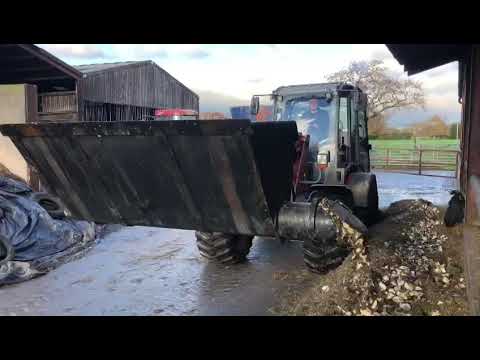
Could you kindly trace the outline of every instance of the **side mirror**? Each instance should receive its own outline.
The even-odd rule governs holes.
[[[257,115],[259,111],[260,105],[260,101],[258,96],[253,96],[251,100],[250,110],[251,114],[252,115]]]
[[[372,144],[369,143],[367,146],[368,150],[372,150]]]

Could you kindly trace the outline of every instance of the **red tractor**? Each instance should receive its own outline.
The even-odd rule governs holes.
[[[304,257],[307,267],[314,272],[323,272],[341,263],[348,251],[338,240],[339,220],[362,233],[368,231],[360,218],[366,221],[378,211],[378,197],[375,177],[370,171],[365,95],[358,87],[335,83],[282,87],[269,96],[274,100],[273,121],[255,122],[248,120],[210,120],[182,119],[198,115],[180,110],[158,110],[159,121],[29,123],[0,126],[2,134],[10,137],[24,157],[38,170],[43,184],[64,202],[73,218],[89,220],[99,223],[115,223],[196,230],[197,243],[200,253],[208,259],[226,264],[244,261],[256,236],[304,241]],[[259,97],[253,97],[252,114],[258,114]],[[329,198],[332,211],[325,210],[323,198]]]

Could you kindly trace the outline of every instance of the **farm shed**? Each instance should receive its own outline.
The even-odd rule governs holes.
[[[0,84],[29,84],[36,85],[38,93],[38,121],[66,121],[70,120],[90,121],[94,120],[99,121],[141,120],[153,115],[154,109],[171,107],[198,110],[200,97],[152,61],[136,61],[116,63],[73,66],[67,64],[41,48],[30,44],[0,44]]]
[[[386,44],[392,54],[411,76],[423,71],[455,61],[459,62],[458,96],[462,106],[462,123],[460,179],[460,189],[466,196],[466,211],[465,215],[466,225],[463,232],[465,247],[465,265],[467,276],[469,301],[474,314],[480,315],[480,45],[472,44],[435,44],[431,45],[423,44]]]
[[[79,110],[82,120],[87,121],[95,120],[100,121],[142,120],[152,117],[155,109],[172,108],[189,109],[199,111],[199,97],[193,92],[152,61],[136,61],[119,63],[84,65],[74,67],[84,75],[78,83],[77,92],[78,96]]]
[[[107,121],[144,120],[154,115],[154,109],[169,108],[178,108],[199,110],[199,96],[152,61],[134,61],[117,63],[71,66],[48,52],[32,44],[0,44],[0,123],[9,123],[47,121]],[[29,167],[9,139],[0,136],[0,162],[13,167],[16,173],[30,182],[35,189],[39,185],[34,170]]]

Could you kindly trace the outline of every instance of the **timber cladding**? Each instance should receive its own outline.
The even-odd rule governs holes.
[[[40,121],[109,121],[142,120],[153,118],[155,109],[170,108],[178,108],[199,111],[199,96],[152,61],[133,61],[72,66],[67,64],[41,48],[30,44],[0,44],[0,84],[31,84],[36,86],[38,91],[38,105],[28,111]]]
[[[78,81],[77,88],[80,109],[83,109],[83,103],[111,104],[154,109],[159,108],[177,108],[199,110],[199,96],[193,92],[152,61],[142,61],[95,71],[90,70]]]

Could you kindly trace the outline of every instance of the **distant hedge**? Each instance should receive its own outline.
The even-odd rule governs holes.
[[[411,134],[407,133],[396,133],[398,134],[394,134],[374,135],[369,135],[369,138],[372,140],[382,139],[395,140],[399,140],[410,139],[412,138]]]

